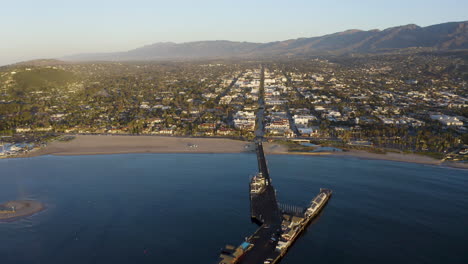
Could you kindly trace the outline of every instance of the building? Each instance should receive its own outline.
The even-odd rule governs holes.
[[[317,120],[317,118],[315,116],[311,115],[294,115],[293,117],[295,125],[306,125],[311,121]]]
[[[463,126],[464,124],[459,118],[451,116],[445,115],[430,115],[431,119],[436,120],[443,124],[443,125],[450,126]]]
[[[252,111],[239,111],[233,116],[234,125],[236,128],[244,130],[254,130],[255,124],[255,113]]]

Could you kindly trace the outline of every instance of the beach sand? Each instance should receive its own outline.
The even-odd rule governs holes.
[[[0,205],[0,207],[9,208],[15,207],[15,212],[6,212],[4,211],[0,212],[0,222],[9,222],[18,220],[25,217],[30,216],[41,211],[45,209],[44,205],[38,201],[30,200],[20,200],[16,201],[11,201]]]
[[[88,155],[111,154],[138,153],[233,153],[254,152],[255,148],[252,142],[221,138],[190,138],[163,136],[151,136],[105,135],[79,135],[73,140],[65,142],[58,141],[52,142],[42,149],[32,151],[19,157],[29,157],[45,155]],[[414,154],[391,153],[381,154],[372,153],[360,150],[354,150],[343,152],[322,152],[318,153],[302,152],[288,152],[288,146],[275,143],[264,143],[264,149],[266,154],[306,155],[313,156],[330,155],[344,157],[356,157],[366,159],[375,159],[414,163],[445,166],[468,169],[468,164],[457,163],[453,162],[444,162],[425,156]]]
[[[341,156],[350,156],[371,159],[378,159],[394,161],[402,161],[414,163],[427,164],[437,165],[441,164],[441,161],[426,156],[414,154],[406,154],[400,153],[388,152],[384,154],[373,153],[361,150],[349,150],[351,151],[334,153],[334,155]]]
[[[361,150],[352,150],[344,152],[336,152],[331,154],[335,156],[350,157],[356,157],[366,159],[371,159],[384,160],[404,162],[433,165],[439,165],[448,167],[468,169],[468,164],[459,163],[453,162],[445,162],[426,156],[415,154],[409,154],[389,152],[382,154],[373,153]]]
[[[230,153],[253,152],[255,149],[253,143],[244,141],[220,138],[188,138],[174,137],[152,136],[109,136],[87,135],[78,135],[75,139],[67,142],[54,141],[50,143],[44,148],[30,152],[24,156],[28,157],[44,155],[86,155],[109,154],[136,153]],[[269,143],[264,143],[265,153],[283,153],[287,152],[287,147],[279,144]]]

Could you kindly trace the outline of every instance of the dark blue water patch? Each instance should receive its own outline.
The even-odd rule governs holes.
[[[321,146],[312,143],[302,142],[301,141],[300,145],[308,147],[319,147]]]
[[[0,255],[4,263],[214,263],[224,244],[239,244],[257,228],[249,221],[248,179],[257,171],[256,155],[251,154],[130,154],[125,155],[72,156],[46,156],[33,158],[0,160],[0,202],[17,199],[35,199],[44,202],[49,208],[45,211],[17,222],[0,224]],[[306,206],[322,187],[333,189],[334,195],[320,217],[297,242],[282,262],[291,264],[315,262],[336,263],[467,263],[468,255],[466,249],[468,233],[468,175],[466,171],[407,163],[334,157],[273,155],[267,157],[271,175],[280,202],[302,206]]]
[[[310,152],[342,152],[343,150],[338,148],[332,147],[319,147],[317,148]]]

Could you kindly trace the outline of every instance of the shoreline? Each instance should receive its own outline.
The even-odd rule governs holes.
[[[352,151],[340,152],[295,152],[273,153],[269,155],[290,155],[313,156],[326,156],[344,158],[356,158],[366,160],[381,160],[397,162],[417,164],[426,165],[439,166],[445,168],[468,169],[468,163],[465,164],[447,161],[443,162],[432,158],[423,156],[416,154],[409,154],[393,153],[392,157],[387,156],[388,153],[384,154],[380,154],[374,153],[358,150],[350,150]]]
[[[77,135],[74,140],[64,142],[56,141],[49,143],[46,147],[34,150],[28,153],[16,156],[11,158],[23,158],[47,155],[66,156],[95,155],[124,154],[151,153],[191,153],[195,154],[202,153],[206,154],[247,153],[253,153],[255,148],[252,142],[223,138],[198,138],[182,137],[160,136],[156,137],[140,136],[116,135],[111,136],[95,135]],[[289,151],[287,146],[277,143],[264,142],[265,153],[271,155],[296,155],[319,156],[350,157],[355,157],[364,159],[396,161],[401,162],[431,165],[464,169],[468,169],[468,163],[445,162],[425,156],[414,154],[395,153],[391,152],[384,154],[373,153],[362,150],[353,150],[341,152],[293,152]]]
[[[34,150],[16,157],[20,158],[47,155],[67,156],[70,155],[94,155],[117,154],[144,153],[233,153],[254,152],[255,147],[252,142],[223,138],[200,138],[182,137],[160,136],[139,136],[117,135],[108,136],[94,135],[79,135],[73,140],[64,142],[56,141],[50,143],[44,148]],[[281,152],[286,152],[288,147],[275,143],[266,143],[267,146],[266,151],[270,153]]]
[[[7,208],[14,207],[16,211],[4,213],[0,213],[0,222],[13,222],[31,216],[44,210],[45,206],[40,202],[33,200],[19,200],[15,201],[11,201],[1,204],[0,205]]]
[[[351,157],[370,160],[383,160],[397,162],[409,163],[429,165],[438,166],[445,168],[468,169],[468,163],[460,163],[449,161],[444,161],[421,155],[415,154],[394,153],[390,152],[384,154],[380,154],[368,152],[363,150],[352,150],[346,152],[332,153],[331,156],[342,157]]]

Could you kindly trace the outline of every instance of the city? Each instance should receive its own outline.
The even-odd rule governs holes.
[[[212,1],[145,1],[70,1],[2,1],[0,56],[0,264],[155,264],[302,264],[306,263],[349,264],[464,264],[468,263],[468,57],[468,1],[448,0],[402,1],[278,1]]]
[[[21,65],[3,67],[0,77],[2,91],[0,128],[3,144],[1,156],[13,155],[46,145],[47,140],[65,135],[90,134],[162,135],[168,136],[221,137],[248,140],[254,138],[256,108],[261,80],[260,75],[260,64],[265,65],[265,135],[269,140],[282,142],[295,151],[312,149],[299,143],[301,138],[307,143],[344,149],[356,149],[379,153],[391,152],[418,153],[438,159],[458,161],[467,160],[467,129],[466,62],[461,55],[408,54],[395,56],[377,55],[355,59],[341,58],[302,60],[286,62],[265,62],[237,63],[233,62],[187,63],[62,63],[58,61],[44,61],[41,66]]]

